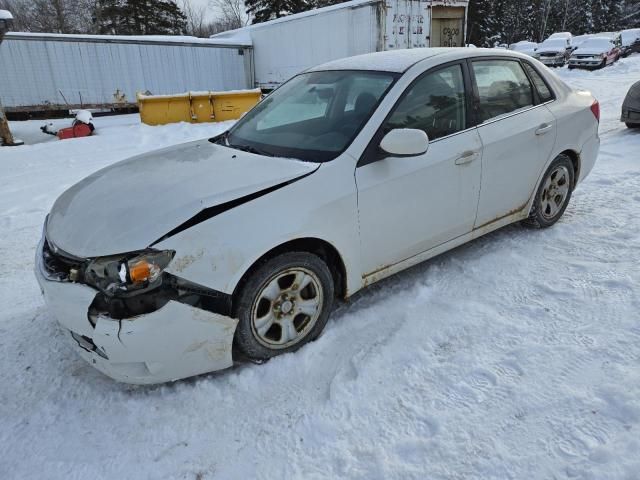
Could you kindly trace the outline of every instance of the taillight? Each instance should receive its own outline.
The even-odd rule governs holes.
[[[598,101],[596,100],[595,99],[590,108],[593,114],[598,122],[600,121],[600,106]]]

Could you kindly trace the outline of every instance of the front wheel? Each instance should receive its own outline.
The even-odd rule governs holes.
[[[566,155],[561,154],[553,161],[545,174],[539,187],[529,216],[523,223],[527,226],[535,228],[546,228],[551,226],[557,222],[563,214],[569,203],[571,197],[575,174],[572,162]]]
[[[265,262],[254,271],[242,287],[237,299],[236,313],[239,321],[235,337],[236,344],[250,359],[265,360],[280,354],[296,350],[319,336],[327,322],[334,299],[334,284],[330,270],[323,260],[313,254],[301,252],[290,252],[275,257]]]

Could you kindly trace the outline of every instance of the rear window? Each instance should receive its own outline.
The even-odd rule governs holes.
[[[554,96],[550,89],[539,73],[529,64],[523,62],[524,66],[538,93],[539,98],[541,103],[547,102],[553,100]]]

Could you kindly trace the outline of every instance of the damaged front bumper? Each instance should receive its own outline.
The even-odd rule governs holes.
[[[64,330],[74,348],[84,359],[109,377],[122,382],[136,384],[149,384],[160,383],[227,368],[233,365],[232,346],[237,320],[227,316],[172,299],[155,311],[123,319],[114,319],[104,313],[90,316],[90,308],[100,291],[86,285],[65,280],[47,271],[43,261],[44,235],[36,252],[36,277],[41,288],[46,304]]]

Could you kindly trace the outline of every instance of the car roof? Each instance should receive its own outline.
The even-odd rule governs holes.
[[[504,49],[496,49],[453,47],[440,47],[438,48],[424,48],[404,49],[364,54],[332,61],[313,67],[307,71],[342,70],[357,70],[380,71],[402,73],[421,61],[432,59],[434,65],[464,58],[493,55],[504,56],[511,56],[517,58],[524,58],[521,54]]]
[[[602,36],[595,36],[586,39],[585,42],[600,41],[605,41],[611,43],[613,43],[612,39],[610,37]]]

